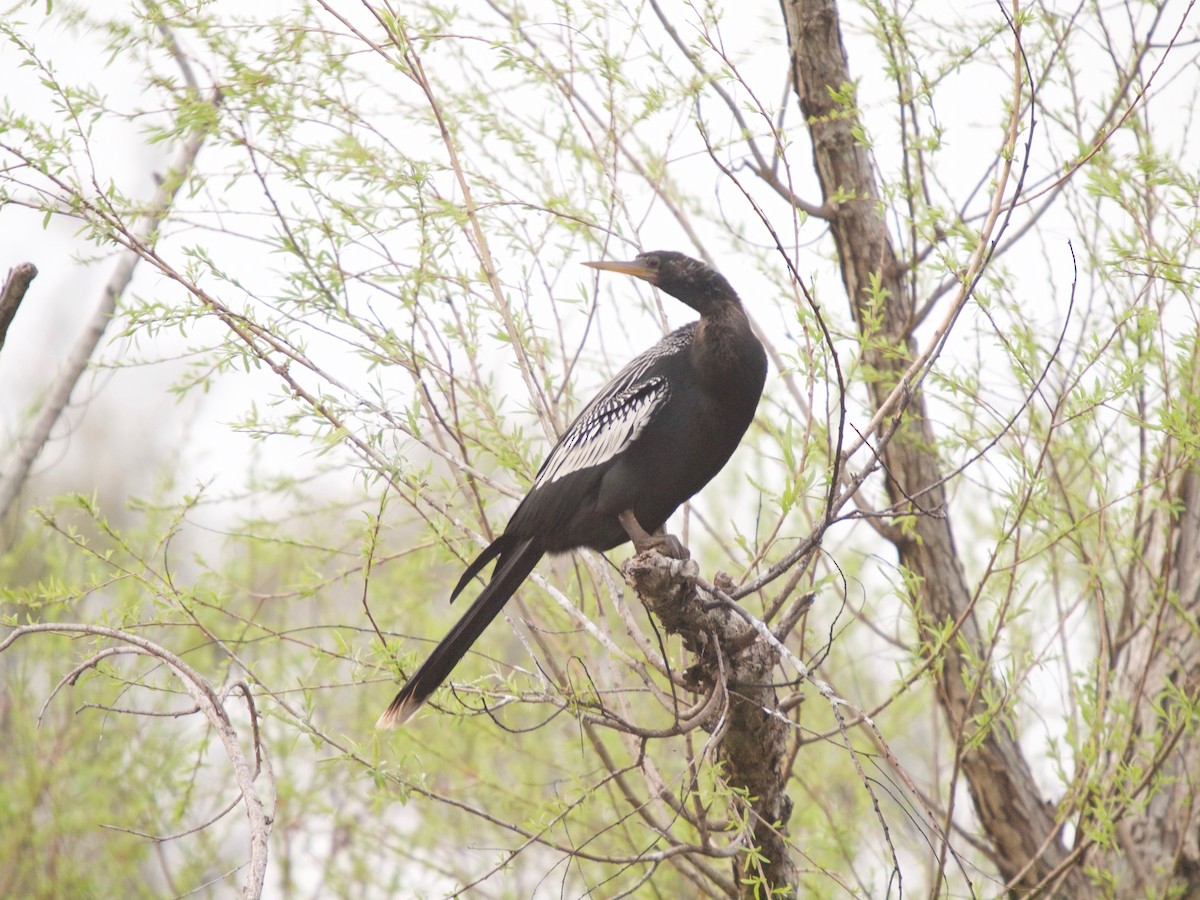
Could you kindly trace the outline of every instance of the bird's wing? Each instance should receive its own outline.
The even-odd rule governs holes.
[[[669,397],[669,382],[662,375],[652,375],[637,380],[615,394],[606,392],[590,405],[575,421],[545,460],[533,485],[535,490],[574,472],[603,464],[630,446],[642,432],[656,411]]]
[[[544,461],[534,481],[533,490],[548,484],[573,472],[602,464],[624,450],[639,436],[654,413],[668,399],[670,384],[661,372],[661,361],[666,357],[685,351],[692,341],[695,322],[678,329],[632,360],[616,374],[592,401],[582,410]]]

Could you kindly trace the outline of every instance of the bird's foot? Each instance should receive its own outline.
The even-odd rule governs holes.
[[[679,560],[686,560],[690,558],[690,552],[675,535],[663,532],[659,532],[651,536],[651,542],[644,548],[637,548],[639,553],[643,552],[647,549],[654,549],[666,556]]]
[[[634,546],[638,554],[654,550],[668,557],[685,561],[691,557],[689,551],[676,536],[664,532],[661,528],[653,534],[646,532],[638,522],[632,510],[623,511],[618,518]]]

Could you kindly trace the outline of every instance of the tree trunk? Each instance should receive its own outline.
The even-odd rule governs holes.
[[[1107,874],[1114,897],[1200,897],[1200,749],[1200,557],[1200,471],[1192,441],[1173,442],[1162,465],[1180,467],[1174,477],[1162,479],[1166,492],[1141,524],[1140,532],[1146,536],[1142,558],[1129,577],[1117,657],[1116,695],[1107,712],[1118,734],[1127,734],[1125,745],[1096,780],[1117,786],[1109,792],[1128,806],[1118,811],[1115,845],[1095,853],[1088,861]],[[1177,391],[1181,404],[1193,403],[1190,420],[1194,429],[1200,414],[1193,399],[1200,381],[1200,354],[1192,347],[1191,384]]]
[[[976,717],[990,688],[990,675],[968,660],[986,658],[963,567],[955,546],[935,449],[937,443],[919,391],[908,400],[903,423],[882,454],[889,496],[897,514],[914,516],[911,524],[893,539],[899,563],[921,588],[912,601],[923,637],[931,637],[945,622],[960,622],[959,641],[948,642],[936,667],[938,697],[958,746],[959,758],[982,829],[989,839],[997,868],[1013,892],[1022,895],[1047,878],[1053,882],[1055,896],[1086,896],[1086,882],[1076,868],[1062,865],[1067,855],[1053,811],[1041,798],[1018,743],[1004,728],[988,727],[979,735]],[[844,94],[853,82],[833,0],[782,0],[789,41],[793,85],[810,131],[816,168],[826,205],[832,209],[830,224],[855,322],[879,326],[863,356],[867,368],[878,375],[869,386],[876,406],[884,402],[918,351],[911,332],[913,300],[896,260],[868,151],[855,136],[857,110],[836,100],[830,91]]]
[[[699,597],[695,582],[698,569],[694,561],[678,562],[652,552],[631,558],[622,565],[622,573],[644,603],[669,633],[681,635],[685,647],[698,661],[685,672],[698,694],[716,693],[722,701],[714,705],[714,714],[699,727],[718,733],[717,750],[725,781],[747,797],[744,811],[749,825],[751,847],[750,862],[745,854],[734,861],[734,874],[741,898],[796,897],[799,873],[789,851],[787,824],[793,805],[786,793],[789,725],[780,711],[773,673],[779,661],[774,651],[756,635],[751,626],[712,598]]]

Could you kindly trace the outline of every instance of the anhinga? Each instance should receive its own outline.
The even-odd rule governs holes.
[[[652,548],[683,559],[688,554],[676,538],[661,531],[668,517],[719,473],[736,448],[754,416],[766,377],[767,361],[763,347],[754,334],[738,296],[724,277],[704,263],[674,251],[640,253],[632,262],[590,262],[585,265],[641,278],[698,311],[700,319],[676,330],[627,364],[579,414],[542,464],[532,486],[501,534],[468,566],[451,595],[451,602],[489,562],[497,561],[491,579],[465,614],[400,691],[378,723],[383,729],[404,723],[445,679],[546,553],[560,553],[585,546],[604,552],[631,540],[639,553]]]

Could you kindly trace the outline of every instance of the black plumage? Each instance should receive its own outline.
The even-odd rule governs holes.
[[[739,298],[724,277],[705,264],[673,251],[643,253],[630,262],[585,264],[642,278],[696,310],[702,318],[673,332],[625,366],[581,412],[546,458],[531,488],[500,535],[469,565],[451,595],[451,602],[489,562],[497,561],[492,577],[465,614],[400,691],[378,723],[381,728],[404,723],[440,685],[544,555],[585,547],[606,551],[631,540],[639,553],[652,548],[682,558],[688,554],[679,541],[661,530],[671,514],[710,481],[728,461],[752,420],[765,382],[767,363],[763,347],[753,333]]]

